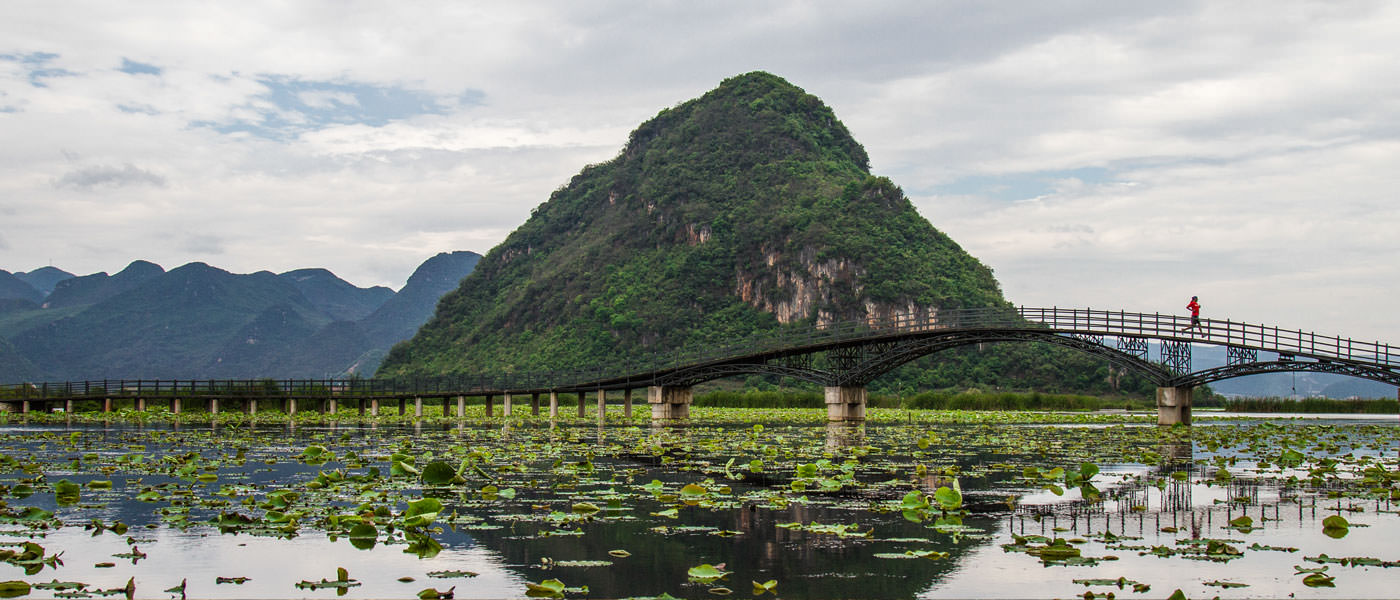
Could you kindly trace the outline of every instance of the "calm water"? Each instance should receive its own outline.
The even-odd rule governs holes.
[[[1157,428],[987,425],[870,425],[858,427],[788,424],[674,428],[562,426],[525,422],[515,426],[331,427],[248,427],[12,426],[1,428],[9,518],[0,531],[15,543],[31,538],[63,561],[26,576],[21,566],[0,566],[0,580],[82,582],[88,590],[118,588],[133,578],[138,597],[179,597],[162,591],[185,581],[189,597],[336,597],[338,589],[297,589],[298,581],[334,580],[339,566],[359,585],[345,589],[346,598],[415,597],[423,588],[454,589],[458,598],[524,597],[528,584],[556,578],[569,588],[565,597],[618,597],[752,595],[753,582],[776,580],[777,596],[810,598],[1061,597],[1113,591],[1118,597],[1165,597],[1178,587],[1190,597],[1394,597],[1400,568],[1319,562],[1320,555],[1400,561],[1400,516],[1396,513],[1397,429],[1394,424],[1255,423],[1200,426],[1185,432]],[[436,498],[443,508],[425,531],[442,550],[413,553],[399,526],[407,501]],[[911,490],[930,495],[956,482],[963,506],[908,515],[899,508]],[[431,487],[412,474],[392,476],[394,454],[418,470],[438,460],[461,472],[460,481]],[[1079,559],[1048,562],[1017,549],[1014,536],[1029,536],[1032,548],[1058,536],[1080,550]],[[339,516],[371,516],[378,509],[377,536],[366,550],[350,542]],[[1087,461],[1099,470],[1089,481],[1102,497],[1090,503],[1054,467],[1077,471]],[[36,530],[14,515],[31,506],[53,511],[62,525]],[[62,478],[84,486],[76,503],[59,506],[52,487]],[[1298,570],[1325,567],[1335,587],[1306,587]],[[1324,534],[1323,519],[1340,513],[1352,525],[1340,539]],[[686,572],[701,564],[722,565],[722,580],[694,580]],[[302,460],[309,446],[323,447],[335,459],[315,465]],[[218,528],[211,521],[232,513],[248,517],[249,526]],[[95,522],[129,526],[123,534],[84,529]],[[321,471],[360,479],[313,485]],[[1209,539],[1238,553],[1206,555]],[[1239,516],[1251,517],[1253,530],[1227,528]],[[1280,467],[1285,444],[1303,458]],[[1127,587],[1074,581],[1123,578]],[[284,490],[298,494],[277,506],[268,501]],[[218,577],[250,577],[243,584],[215,583]],[[476,576],[432,577],[446,571],[469,571]],[[92,480],[111,481],[111,489],[85,487]],[[23,499],[12,492],[24,484],[35,491]],[[36,589],[31,597],[51,597],[55,591]],[[1135,595],[1132,581],[1151,587]]]

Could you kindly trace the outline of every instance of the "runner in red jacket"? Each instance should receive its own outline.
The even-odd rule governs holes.
[[[1200,328],[1204,332],[1204,328],[1200,326],[1200,313],[1201,305],[1199,304],[1197,296],[1192,296],[1191,300],[1186,306],[1191,312],[1191,321],[1190,325],[1181,331],[1187,331],[1196,328]]]

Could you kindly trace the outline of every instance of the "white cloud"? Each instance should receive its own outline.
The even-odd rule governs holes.
[[[489,250],[583,165],[615,157],[631,129],[663,108],[702,94],[727,76],[758,69],[775,72],[827,101],[869,151],[874,170],[902,185],[925,216],[994,268],[1013,302],[1177,311],[1184,296],[1201,295],[1210,314],[1400,341],[1400,322],[1383,303],[1395,295],[1396,157],[1400,155],[1400,64],[1393,59],[1400,7],[1386,3],[1336,3],[900,2],[880,4],[719,2],[715,3],[415,3],[346,9],[339,2],[86,5],[78,20],[62,5],[9,3],[0,7],[0,57],[50,56],[39,62],[0,58],[0,137],[21,142],[0,146],[0,204],[10,244],[0,248],[0,268],[53,263],[73,272],[111,271],[138,257],[172,266],[218,254],[211,263],[238,272],[324,266],[360,285],[400,285],[417,263],[442,250]],[[157,235],[208,228],[209,236]]]

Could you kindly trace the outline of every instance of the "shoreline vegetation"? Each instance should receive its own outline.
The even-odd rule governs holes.
[[[266,424],[289,423],[310,425],[339,423],[408,424],[423,422],[434,424],[530,424],[556,422],[568,425],[597,424],[596,395],[585,398],[584,416],[579,416],[577,395],[560,394],[557,417],[550,419],[547,405],[541,406],[538,415],[532,414],[528,399],[517,400],[510,417],[504,416],[504,407],[498,398],[489,417],[482,397],[467,398],[462,418],[438,401],[422,403],[422,416],[416,416],[413,402],[382,401],[377,417],[343,402],[335,412],[327,412],[324,402],[300,400],[295,414],[287,415],[283,399],[262,399],[251,416],[244,401],[226,402],[218,413],[209,413],[204,402],[187,400],[179,413],[172,412],[167,399],[151,398],[143,411],[136,410],[134,400],[115,401],[112,412],[102,412],[99,401],[75,401],[73,412],[0,412],[0,424],[71,422],[164,422],[198,424]],[[943,391],[903,395],[872,393],[868,399],[868,422],[872,424],[899,423],[957,424],[962,423],[1155,423],[1155,406],[1150,399],[1027,392]],[[713,391],[697,393],[692,406],[692,424],[721,424],[772,420],[802,423],[825,421],[823,393],[808,389]],[[1400,410],[1395,399],[1308,399],[1260,398],[1229,399],[1214,396],[1196,402],[1199,417],[1227,416],[1232,413],[1397,414]],[[604,422],[610,425],[650,425],[650,409],[643,398],[633,398],[631,418],[625,418],[620,398],[610,397]]]

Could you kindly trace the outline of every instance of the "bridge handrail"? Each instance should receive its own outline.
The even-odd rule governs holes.
[[[955,329],[1009,329],[1046,328],[1056,333],[1198,342],[1274,352],[1290,357],[1294,356],[1372,364],[1389,369],[1400,368],[1400,347],[1381,343],[1228,320],[1204,319],[1192,330],[1190,317],[1169,314],[1100,310],[1086,308],[983,307],[886,315],[848,321],[821,323],[800,333],[787,329],[723,345],[652,352],[623,362],[561,371],[461,374],[435,377],[219,380],[144,379],[0,384],[0,400],[19,399],[111,396],[159,398],[186,395],[236,398],[242,396],[331,397],[339,395],[388,396],[411,394],[485,393],[493,391],[568,388],[619,380],[641,381],[660,372],[790,349],[797,355],[802,349],[879,337]]]

